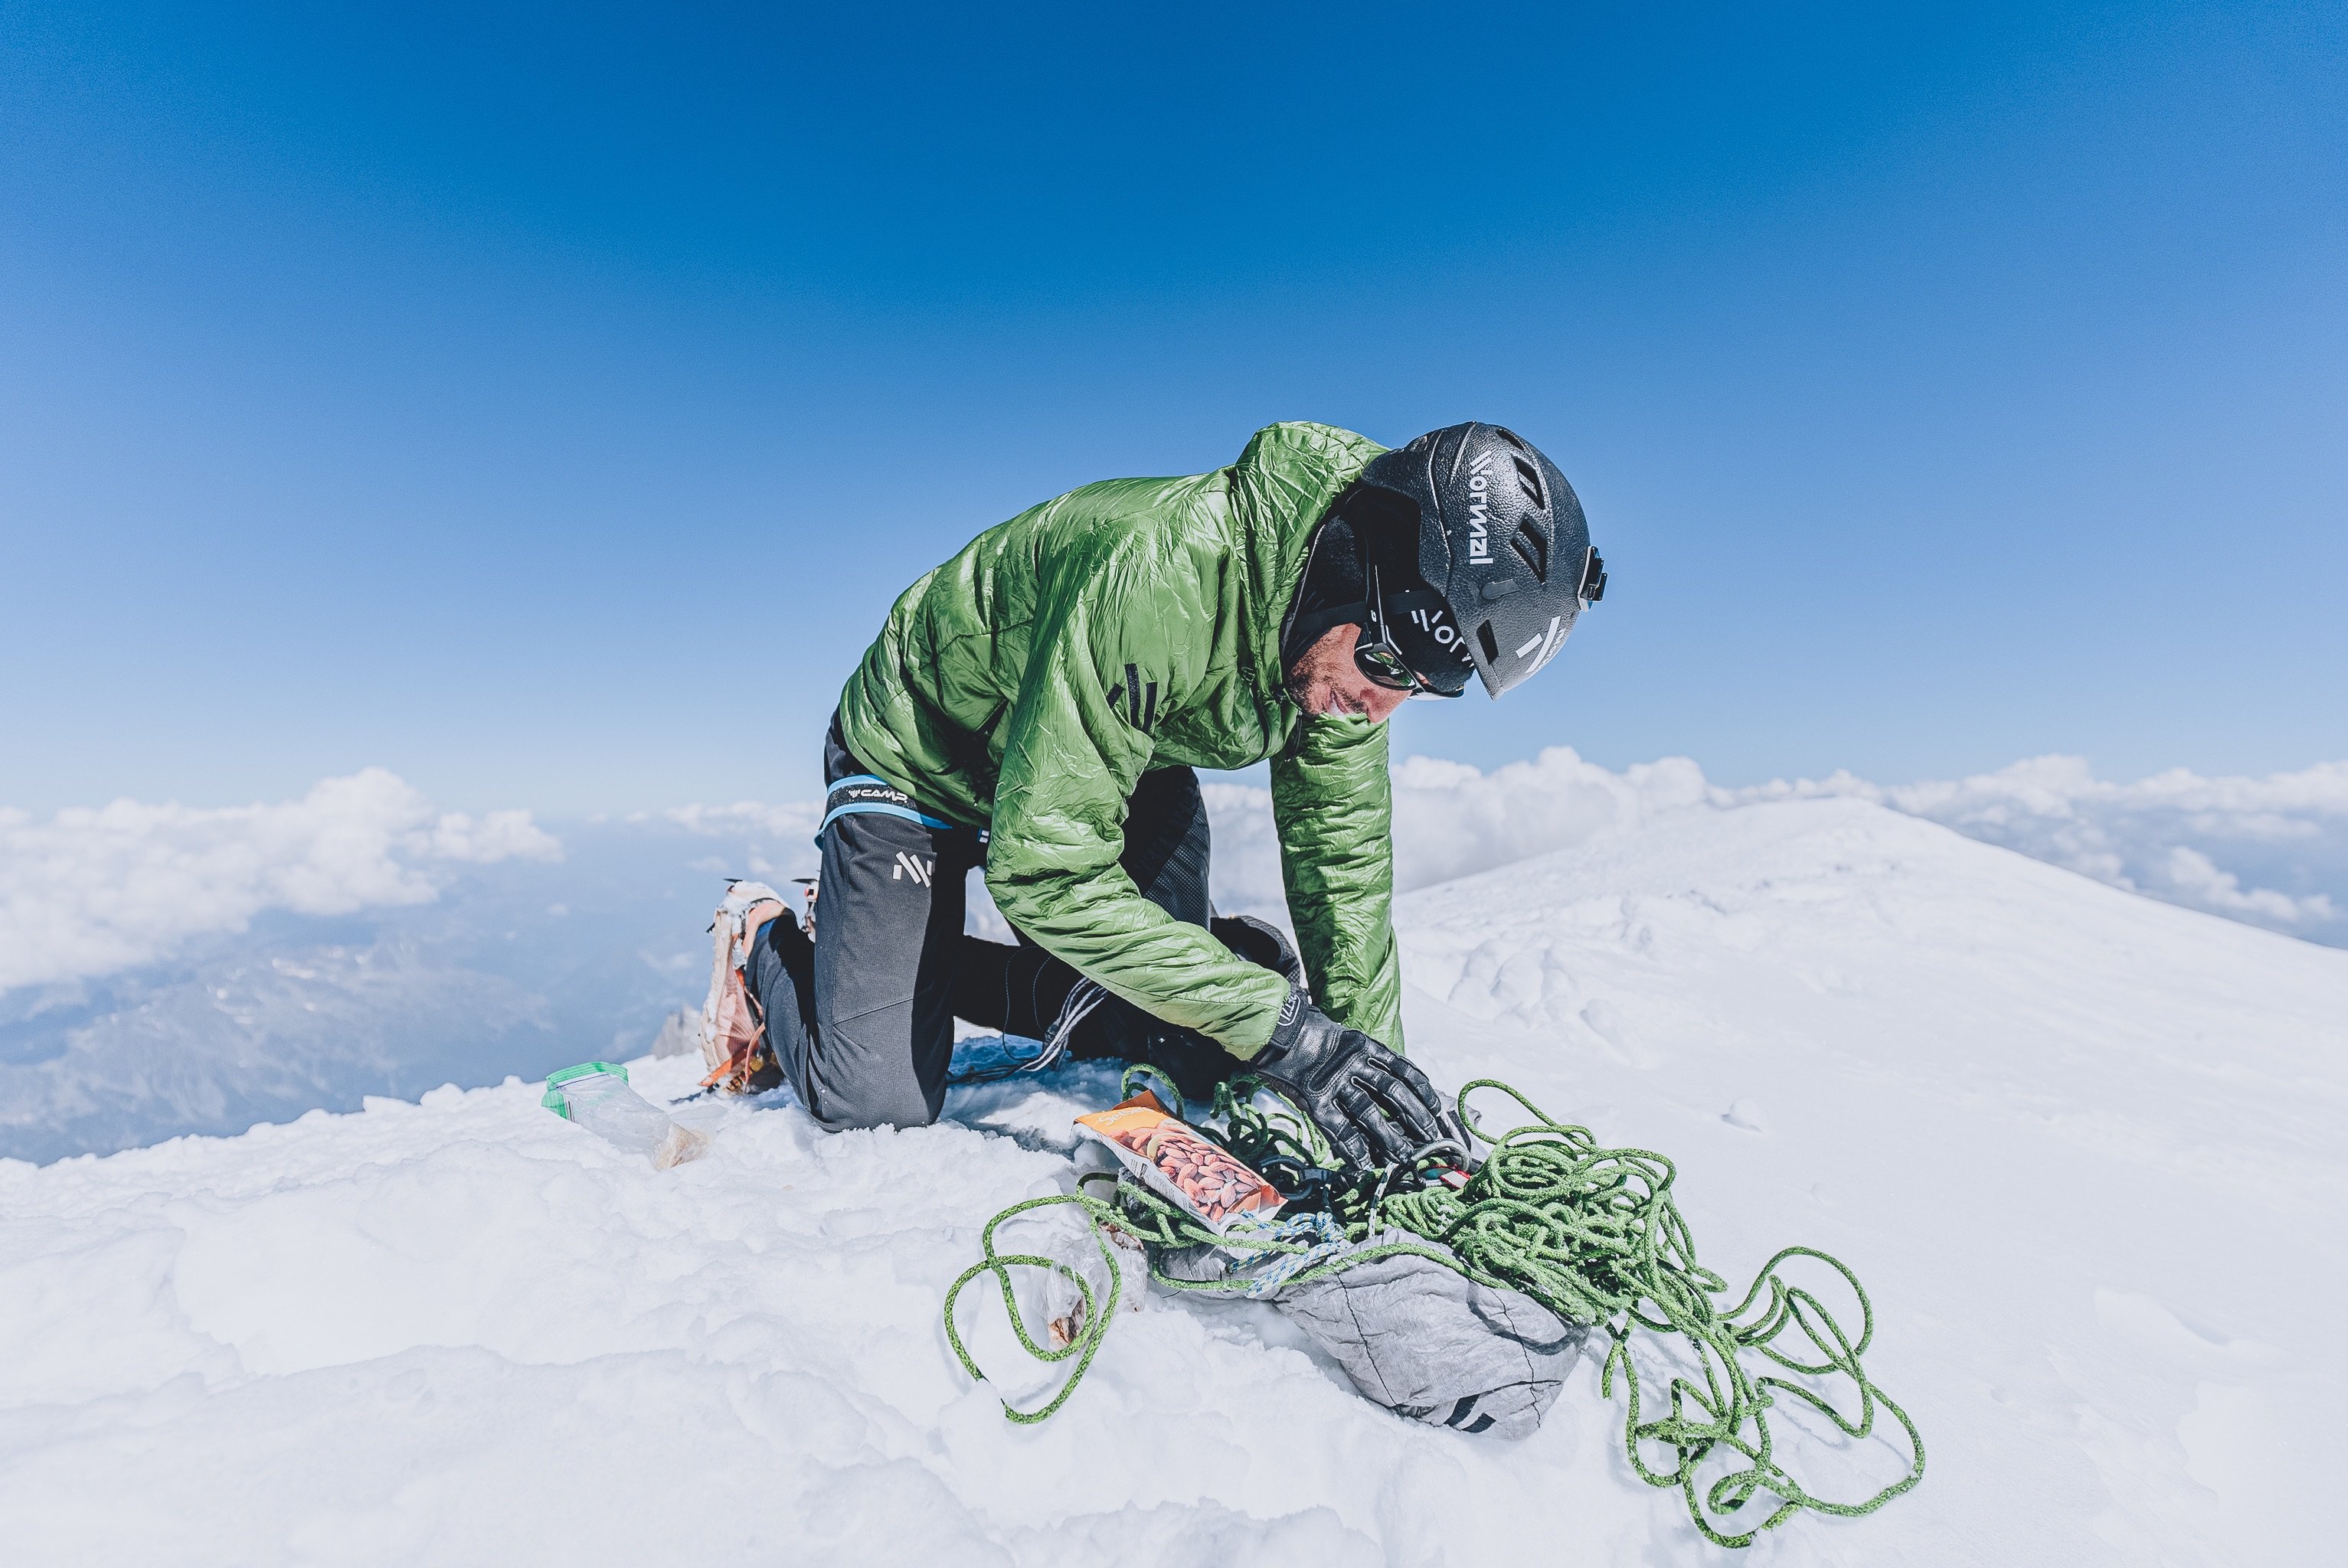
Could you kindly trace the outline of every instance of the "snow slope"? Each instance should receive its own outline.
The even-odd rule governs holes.
[[[1066,1563],[1675,1563],[1705,1557],[1674,1497],[1635,1482],[1589,1363],[1538,1436],[1512,1446],[1398,1420],[1355,1398],[1267,1307],[1151,1300],[1117,1324],[1085,1388],[1050,1423],[1014,1429],[951,1362],[936,1310],[988,1214],[1066,1181],[1067,1118],[1110,1097],[1109,1073],[1082,1067],[1037,1084],[957,1091],[940,1127],[823,1136],[788,1104],[712,1109],[711,1156],[669,1173],[641,1169],[540,1108],[521,1082],[44,1166],[0,1162],[0,1536],[23,1563],[879,1562]],[[1426,890],[1402,904],[1411,1050],[1444,1082],[1502,1076],[1551,1111],[1680,1161],[1680,1196],[1707,1261],[1739,1279],[1785,1242],[1820,1245],[1858,1268],[1880,1316],[1870,1368],[1921,1424],[1931,1459],[1923,1486],[1867,1521],[1797,1518],[1749,1559],[1784,1563],[2265,1563],[2324,1560],[2312,1500],[2345,1455],[2331,1415],[2348,1390],[2348,1362],[2330,1320],[2343,1284],[2348,954],[2149,901],[1853,798],[1661,813],[1558,855]],[[1897,1459],[1809,1445],[1820,1471],[1864,1478]],[[971,1313],[982,1358],[1014,1371],[994,1308]],[[682,1091],[689,1068],[639,1063],[640,1079]]]

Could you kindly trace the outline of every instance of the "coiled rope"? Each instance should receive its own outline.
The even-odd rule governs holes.
[[[1697,1531],[1718,1546],[1741,1547],[1805,1509],[1840,1517],[1864,1516],[1919,1483],[1925,1450],[1913,1419],[1867,1377],[1861,1361],[1874,1333],[1871,1303],[1852,1271],[1827,1253],[1788,1246],[1771,1258],[1732,1307],[1726,1280],[1697,1262],[1691,1232],[1672,1197],[1674,1164],[1649,1150],[1601,1148],[1589,1130],[1550,1121],[1519,1092],[1495,1080],[1478,1080],[1457,1097],[1461,1124],[1490,1151],[1462,1189],[1419,1183],[1406,1167],[1377,1173],[1327,1196],[1349,1242],[1406,1232],[1407,1237],[1357,1246],[1298,1271],[1284,1282],[1296,1285],[1398,1253],[1426,1256],[1480,1284],[1520,1291],[1568,1320],[1603,1327],[1612,1341],[1601,1373],[1601,1392],[1611,1399],[1618,1371],[1626,1391],[1624,1450],[1635,1474],[1650,1485],[1680,1490]],[[984,1273],[995,1277],[1022,1348],[1043,1363],[1076,1359],[1070,1376],[1046,1405],[1024,1412],[1004,1402],[1005,1416],[1022,1424],[1044,1420],[1065,1404],[1091,1364],[1119,1302],[1123,1281],[1111,1236],[1121,1230],[1154,1249],[1210,1245],[1236,1254],[1311,1254],[1313,1242],[1268,1232],[1217,1235],[1153,1192],[1123,1181],[1110,1200],[1082,1192],[1028,1200],[999,1213],[982,1231],[982,1257],[948,1289],[943,1321],[953,1353],[973,1379],[984,1377],[957,1331],[953,1309],[963,1289]],[[1855,1440],[1873,1434],[1879,1407],[1904,1430],[1912,1457],[1906,1474],[1861,1501],[1841,1502],[1814,1494],[1777,1460],[1767,1414],[1781,1395],[1800,1400]],[[1017,1215],[1056,1204],[1077,1205],[1088,1217],[1110,1279],[1105,1303],[1079,1270],[1052,1256],[996,1252],[996,1229]],[[1026,1330],[1012,1288],[1013,1269],[1045,1268],[1074,1281],[1083,1301],[1079,1329],[1065,1347],[1046,1350]],[[1631,1346],[1635,1329],[1683,1338],[1702,1378],[1671,1377],[1663,1411],[1650,1412]],[[1219,1091],[1227,1146],[1300,1159],[1315,1153],[1308,1132],[1282,1126]],[[1818,1259],[1850,1286],[1862,1317],[1854,1338],[1812,1292],[1780,1276],[1779,1266],[1794,1258]],[[1469,1094],[1488,1087],[1509,1096],[1533,1121],[1495,1138],[1468,1110]],[[1856,1415],[1767,1367],[1809,1378],[1842,1374],[1858,1391]],[[1249,1288],[1247,1277],[1205,1282],[1169,1276],[1152,1259],[1151,1277],[1170,1289],[1229,1291]],[[1720,1528],[1765,1494],[1779,1500],[1765,1518],[1737,1533]],[[1704,1485],[1698,1470],[1719,1457],[1735,1467]],[[1648,1444],[1669,1450],[1668,1462],[1650,1464]],[[1809,1348],[1779,1342],[1798,1327]]]

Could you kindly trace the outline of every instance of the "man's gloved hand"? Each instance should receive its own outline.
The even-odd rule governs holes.
[[[1465,1145],[1437,1091],[1419,1068],[1361,1031],[1344,1027],[1316,1008],[1302,987],[1292,987],[1268,1043],[1249,1065],[1250,1069],[1288,1094],[1327,1135],[1342,1157],[1354,1166],[1378,1167],[1405,1161],[1430,1143],[1449,1138]]]

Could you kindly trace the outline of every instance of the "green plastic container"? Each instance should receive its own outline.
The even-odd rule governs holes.
[[[608,1086],[601,1083],[592,1085],[579,1084],[579,1081],[600,1075],[614,1077],[623,1086],[630,1081],[624,1066],[600,1061],[590,1061],[562,1070],[550,1076],[541,1102],[542,1106],[567,1119],[572,1119],[571,1095],[565,1091],[565,1086],[577,1084],[582,1097],[592,1090],[596,1099],[610,1091]]]
[[[679,1125],[659,1106],[646,1100],[631,1086],[625,1067],[599,1061],[581,1064],[551,1075],[541,1104],[625,1153],[643,1158],[658,1170],[697,1158],[709,1145],[708,1134]]]

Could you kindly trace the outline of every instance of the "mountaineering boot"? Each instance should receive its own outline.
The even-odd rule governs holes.
[[[757,1092],[779,1083],[782,1074],[766,1040],[765,1020],[745,976],[751,943],[768,920],[788,917],[788,904],[775,889],[762,882],[736,878],[712,917],[713,970],[702,1013],[700,1041],[708,1073],[702,1083],[731,1092]]]

